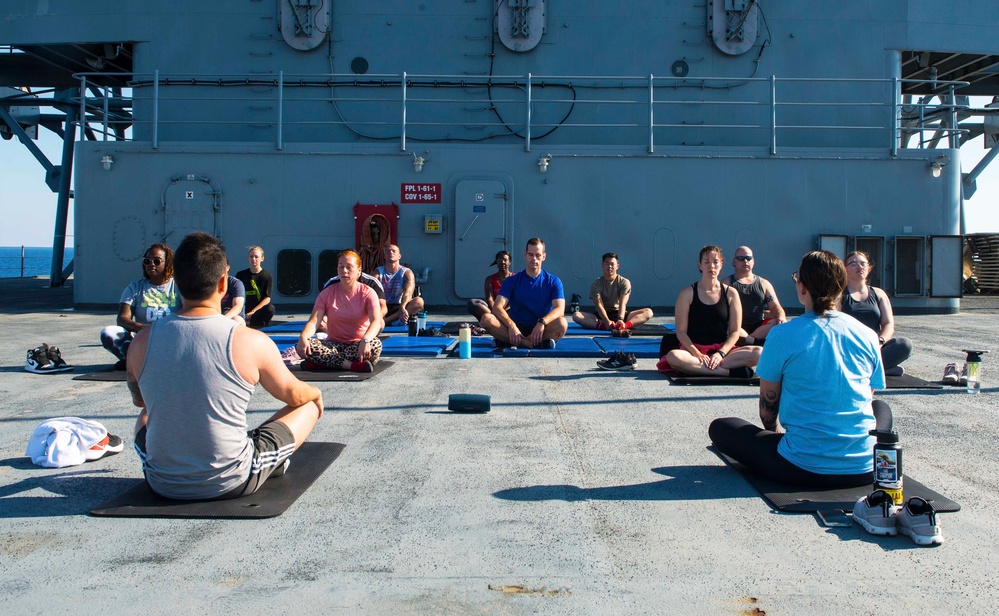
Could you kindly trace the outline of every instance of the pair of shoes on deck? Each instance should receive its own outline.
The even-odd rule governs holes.
[[[883,490],[878,490],[856,502],[853,511],[853,520],[863,527],[870,534],[882,536],[896,536],[899,532],[910,537],[916,544],[925,546],[942,544],[944,540],[941,529],[936,519],[936,512],[932,504],[920,497],[911,497],[900,507],[894,504],[892,497]]]
[[[634,353],[624,353],[619,351],[608,359],[596,362],[598,367],[603,370],[615,371],[632,370],[636,369],[637,360]]]
[[[949,363],[945,368],[944,374],[941,382],[948,385],[956,385],[967,386],[968,372],[967,364],[965,364],[960,372],[958,372],[957,365],[956,363]]]
[[[75,369],[63,360],[59,348],[42,343],[42,345],[34,348],[27,351],[25,370],[37,374],[56,373],[70,371]]]

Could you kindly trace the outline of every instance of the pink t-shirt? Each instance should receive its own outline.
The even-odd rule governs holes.
[[[377,295],[369,286],[357,282],[353,291],[347,294],[340,282],[336,282],[322,291],[317,298],[313,309],[323,309],[327,317],[327,330],[329,339],[338,342],[355,342],[361,339],[370,324],[368,314],[377,313],[379,306]]]

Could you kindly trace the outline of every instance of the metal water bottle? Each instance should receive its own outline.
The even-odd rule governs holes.
[[[418,319],[416,314],[410,314],[408,321],[408,335],[414,337],[418,335]]]
[[[903,503],[903,479],[902,448],[899,442],[898,433],[893,430],[884,431],[872,430],[868,433],[876,437],[877,441],[873,449],[874,475],[873,486],[874,490],[883,490],[892,497],[895,504],[900,507]]]
[[[459,353],[459,358],[464,359],[471,359],[471,331],[469,325],[466,323],[462,323],[459,329],[459,343],[458,347]]]

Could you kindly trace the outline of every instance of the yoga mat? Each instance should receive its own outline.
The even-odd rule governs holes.
[[[387,334],[400,333],[408,334],[408,324],[392,324],[386,326],[382,331]],[[428,320],[425,327],[438,329],[445,325],[445,322],[441,321],[430,321]]]
[[[436,357],[453,345],[457,344],[457,339],[452,337],[426,337],[392,336],[383,341],[382,356],[425,356]]]
[[[838,509],[850,512],[858,500],[873,492],[872,485],[825,490],[783,484],[756,474],[744,465],[712,448],[713,452],[735,470],[775,508],[785,513],[813,513],[819,510]],[[937,512],[955,512],[960,510],[960,505],[954,501],[924,485],[905,474],[903,481],[903,494],[906,499],[917,495],[932,503]]]
[[[307,321],[290,321],[282,323],[274,324],[264,328],[259,330],[267,334],[278,333],[300,333]]]
[[[659,372],[664,376],[671,381],[672,384],[679,385],[759,385],[759,378],[755,376],[748,379],[744,378],[726,377],[685,375],[677,372],[665,373]]]
[[[194,519],[252,519],[278,517],[313,484],[337,458],[345,448],[344,444],[324,442],[306,442],[290,457],[291,463],[284,476],[268,479],[258,491],[251,495],[235,499],[220,501],[182,501],[167,499],[155,494],[144,480],[121,495],[91,510],[91,516],[106,517],[189,518]]]
[[[930,382],[911,375],[906,374],[901,376],[886,376],[886,389],[943,389],[943,386],[938,383]]]
[[[71,380],[78,381],[94,381],[117,382],[126,382],[127,371],[121,370],[122,371],[109,369],[76,376]]]
[[[656,324],[647,323],[631,328],[632,337],[653,336],[660,337],[675,330],[672,325],[669,329],[665,326]],[[570,319],[566,335],[583,335],[605,337],[614,337],[610,330],[588,329],[582,327]]]
[[[311,382],[357,382],[367,380],[376,376],[392,366],[395,362],[380,359],[373,367],[373,371],[369,373],[360,373],[341,370],[323,370],[315,371],[301,369],[302,364],[291,368],[294,375],[302,381]]]
[[[555,349],[539,348],[534,349],[522,348],[505,348],[502,352],[502,357],[548,357],[579,358],[600,358],[604,356],[603,352],[593,338],[573,337],[565,337],[557,342]]]
[[[634,353],[637,358],[650,358],[659,359],[660,343],[660,338],[630,338],[598,337],[593,340],[606,354],[611,355],[617,352]]]

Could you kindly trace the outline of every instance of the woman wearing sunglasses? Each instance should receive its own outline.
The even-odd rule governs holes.
[[[910,357],[912,350],[912,343],[906,338],[893,336],[895,332],[892,307],[888,296],[882,289],[868,285],[867,280],[872,264],[867,254],[858,250],[847,254],[845,260],[848,282],[840,302],[838,309],[855,318],[875,332],[878,336],[885,373],[890,376],[900,376],[904,374],[904,369],[900,364]]]
[[[181,297],[175,286],[173,278],[173,251],[164,244],[155,243],[146,251],[141,261],[143,278],[131,282],[121,295],[116,325],[105,327],[100,333],[101,344],[119,360],[115,365],[115,370],[125,370],[125,360],[128,348],[134,334],[158,319],[169,314],[181,305]]]

